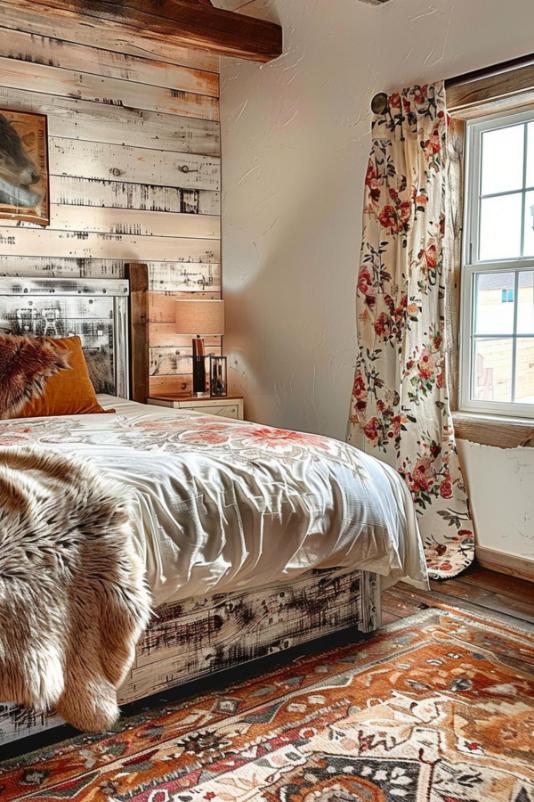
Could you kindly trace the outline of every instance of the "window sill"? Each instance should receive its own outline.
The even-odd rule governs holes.
[[[508,418],[477,414],[458,412],[453,412],[453,419],[456,438],[484,445],[502,448],[534,447],[534,422],[526,419]]]

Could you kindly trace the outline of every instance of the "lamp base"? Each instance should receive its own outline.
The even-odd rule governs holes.
[[[193,395],[198,396],[202,396],[206,394],[206,379],[204,341],[201,337],[197,337],[192,340],[193,364]]]

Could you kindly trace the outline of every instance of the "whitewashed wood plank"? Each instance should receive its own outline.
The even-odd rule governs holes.
[[[189,154],[164,153],[154,150],[89,142],[51,137],[49,141],[49,154],[50,172],[55,175],[125,181],[134,183],[176,187],[220,191],[220,160],[216,158]]]
[[[104,278],[125,278],[125,262],[121,260],[60,258],[44,257],[12,257],[0,256],[0,276],[30,276],[61,277]]]
[[[156,60],[138,57],[122,53],[67,42],[62,39],[43,36],[39,37],[21,31],[0,27],[0,56],[15,59],[27,63],[45,64],[49,66],[150,85],[215,97],[219,97],[219,76],[215,73],[171,64]]]
[[[9,276],[33,276],[46,275],[52,277],[70,276],[93,277],[125,277],[124,260],[38,256],[38,257],[0,255],[0,275]],[[220,294],[221,288],[221,274],[220,265],[214,264],[171,262],[148,262],[151,291],[191,293],[198,291]]]
[[[80,260],[72,259],[51,259],[48,257],[32,257],[10,256],[0,255],[0,276],[32,276],[61,277],[79,277],[81,274]]]
[[[99,207],[84,207],[51,203],[50,207],[50,220],[49,229],[76,232],[94,232],[106,234],[170,237],[204,239],[220,239],[220,217],[216,216],[145,211],[126,209],[115,209]],[[35,224],[3,220],[5,227],[34,228]]]
[[[173,347],[150,348],[149,371],[150,376],[186,374],[191,373],[192,369],[192,348],[187,349],[188,353],[184,353]]]
[[[149,349],[149,372],[150,376],[163,376],[190,375],[192,371],[192,347],[161,346]],[[217,355],[221,355],[221,347],[220,343],[215,343],[210,346],[206,343],[206,355],[212,354]]]
[[[161,87],[154,87],[119,79],[110,78],[33,63],[0,57],[0,73],[2,86],[22,89],[30,86],[33,91],[54,95],[75,97],[87,101],[151,110],[175,115],[213,120],[219,120],[219,102],[217,98]]]
[[[220,265],[214,264],[204,264],[198,263],[193,265],[189,264],[165,262],[166,263],[154,262],[149,265],[149,287],[152,292],[170,292],[207,291],[221,293],[221,274]]]
[[[0,231],[0,252],[7,256],[40,256],[59,257],[120,259],[132,262],[164,261],[199,262],[220,264],[220,242],[215,240],[146,236],[118,235],[81,232],[65,232],[48,229],[12,228],[1,226]]]
[[[180,374],[186,375],[191,374],[192,368],[192,347],[163,346],[149,349],[149,376],[168,376]],[[210,349],[210,353],[217,353],[217,348]]]
[[[47,114],[50,136],[122,145],[126,143],[131,146],[156,149],[164,151],[201,154],[211,156],[220,156],[220,126],[218,122],[193,118],[188,118],[148,111],[96,103],[0,86],[0,107]]]
[[[50,176],[50,196],[56,203],[79,206],[100,206],[112,209],[135,209],[162,212],[175,212],[189,214],[212,215],[220,215],[220,193],[203,190],[184,189],[172,187],[160,187],[153,185],[126,183],[118,181],[104,181],[96,179],[83,179],[66,176]]]
[[[141,33],[135,35],[130,31],[125,31],[121,25],[116,23],[107,23],[103,25],[89,19],[84,19],[83,24],[75,13],[55,10],[54,14],[33,10],[28,0],[2,0],[2,25],[13,29],[27,31],[34,34],[60,38],[77,43],[92,46],[96,44],[101,48],[142,57],[156,57],[173,64],[193,67],[218,73],[220,69],[220,61],[218,57],[210,53],[180,46],[172,43],[159,41]]]

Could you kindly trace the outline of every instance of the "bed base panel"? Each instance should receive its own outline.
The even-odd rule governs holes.
[[[206,599],[192,599],[159,608],[137,647],[135,661],[119,694],[120,704],[126,704],[236,666],[280,652],[351,627],[360,632],[371,632],[380,624],[379,583],[376,575],[364,572],[341,572],[332,570],[307,573],[291,583],[276,584],[253,591],[216,595]],[[10,704],[0,704],[0,745],[59,726],[64,723],[62,719],[50,713],[41,714]]]

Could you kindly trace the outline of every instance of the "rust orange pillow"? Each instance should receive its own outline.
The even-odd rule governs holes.
[[[6,335],[0,335],[0,418],[33,417],[98,413],[106,412],[98,403],[90,377],[79,337],[59,338],[36,338]]]

